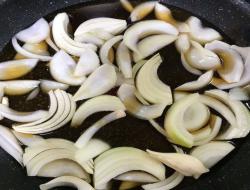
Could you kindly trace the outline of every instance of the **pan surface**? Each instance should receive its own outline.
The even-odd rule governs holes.
[[[118,1],[113,0],[103,1],[92,0],[86,1],[82,0],[66,0],[62,1],[50,0],[41,0],[37,1],[31,0],[2,0],[0,3],[0,48],[3,49],[0,54],[0,60],[6,60],[12,58],[13,52],[8,44],[10,38],[16,33],[41,17],[45,16],[49,21],[56,13],[64,11],[72,15],[73,27],[75,27],[83,21],[90,18],[103,16],[127,19],[128,15],[121,7]],[[250,4],[242,0],[208,0],[204,1],[198,0],[167,0],[162,2],[167,4],[179,19],[184,19],[191,15],[199,17],[207,24],[219,30],[228,42],[244,46],[250,45]],[[224,190],[250,190],[250,184],[249,176],[250,172],[250,137],[235,141],[237,147],[235,151],[211,170],[211,172],[203,176],[198,180],[194,180],[190,178],[186,178],[182,184],[175,189],[182,190],[215,190],[219,189]],[[131,146],[143,149],[149,148],[158,151],[173,151],[172,146],[145,121],[138,120],[129,116],[109,125],[99,132],[95,137],[103,139],[109,143],[114,147],[123,146]],[[39,184],[46,182],[48,179],[27,177],[24,169],[19,166],[13,159],[0,149],[0,190],[34,190],[38,189]],[[173,45],[164,49],[161,53],[164,59],[164,63],[159,70],[159,77],[173,88],[184,82],[192,80],[195,78],[183,69],[180,62],[180,58]],[[48,100],[45,94],[40,94],[38,98],[29,102],[24,102],[26,97],[13,97],[10,99],[11,107],[24,111],[34,110],[40,108],[46,109],[48,105]],[[67,126],[45,137],[63,137],[75,141],[81,132],[103,115],[97,114],[88,119],[84,125],[78,129],[71,129]],[[36,76],[30,74],[24,77],[27,79],[33,79],[50,78],[48,72],[44,66],[40,64],[35,70]],[[10,122],[6,120],[2,124],[10,126]],[[73,88],[69,91],[74,92]]]

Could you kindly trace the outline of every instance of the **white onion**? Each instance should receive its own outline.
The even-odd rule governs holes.
[[[146,119],[146,120],[155,118],[160,117],[164,110],[164,109],[166,106],[165,104],[161,104],[145,105],[141,104],[136,98],[134,92],[135,94],[135,87],[131,85],[127,84],[122,84],[124,85],[121,85],[117,93],[120,99],[121,99],[125,106],[128,112],[141,119]]]
[[[147,61],[148,60],[142,60],[138,61],[134,66],[133,64],[132,73],[132,78],[135,78],[137,74],[140,69]]]
[[[40,189],[42,190],[46,190],[51,189],[55,187],[62,186],[67,186],[77,188],[79,190],[94,190],[94,188],[86,182],[83,180],[79,178],[71,176],[63,176],[56,178],[52,180],[47,183],[40,185]]]
[[[231,48],[238,52],[240,54],[244,61],[246,61],[250,54],[250,47],[241,47],[234,45],[232,45]]]
[[[123,8],[127,11],[131,13],[132,12],[134,8],[132,4],[127,0],[120,0],[120,2]]]
[[[8,80],[17,78],[21,77],[25,75],[31,71],[35,68],[38,62],[38,60],[36,59],[24,59],[20,60],[15,60],[3,62],[0,65],[0,80]]]
[[[103,127],[109,123],[115,120],[122,118],[126,116],[126,113],[122,110],[118,110],[116,111],[111,113],[105,116],[99,120],[87,129],[78,139],[75,144],[77,146],[75,147],[81,148],[85,146],[94,135],[96,133]]]
[[[180,34],[176,40],[175,43],[176,49],[177,49],[179,53],[183,53],[187,52],[190,47],[190,43],[189,38],[187,34]]]
[[[191,65],[189,64],[185,57],[184,53],[181,53],[181,61],[184,68],[189,72],[195,75],[201,75],[202,73],[202,72]]]
[[[63,90],[67,90],[69,87],[69,85],[62,83],[54,81],[48,80],[46,80],[42,79],[41,81],[40,79],[40,84],[41,90],[45,93],[47,93],[51,91],[59,89]]]
[[[125,31],[124,36],[124,42],[128,48],[129,48],[135,52],[139,53],[137,46],[137,44],[140,39],[150,35],[157,34],[163,34],[178,35],[178,31],[174,26],[163,21],[155,20],[148,20],[146,21],[142,21],[135,24]]]
[[[229,97],[234,100],[245,101],[249,101],[250,99],[250,85],[247,86],[243,88],[234,88],[229,90]]]
[[[77,110],[74,115],[72,119],[71,126],[76,127],[80,125],[84,122],[86,118],[95,113],[103,111],[108,111],[125,110],[126,109],[120,99],[114,96],[106,95],[101,95],[103,96],[98,96],[89,100],[88,100],[81,105]]]
[[[98,55],[93,50],[89,49],[85,50],[81,55],[80,58],[75,68],[74,72],[74,76],[79,77],[81,77],[90,74],[97,69],[100,65],[100,61]]]
[[[73,39],[76,41],[82,43],[88,43],[93,44],[99,47],[103,45],[104,44],[104,40],[99,38],[93,34],[89,33],[86,33],[79,36],[77,36]]]
[[[145,2],[140,4],[133,9],[130,15],[130,18],[132,22],[135,22],[141,20],[145,17],[152,12],[155,6],[156,2],[152,1],[153,2]]]
[[[28,101],[32,100],[37,97],[40,91],[40,89],[38,88],[36,88],[27,96],[26,101]]]
[[[40,136],[36,135],[21,133],[18,132],[13,130],[14,131],[12,131],[15,136],[18,140],[20,142],[24,145],[26,146],[30,146],[30,147],[40,143],[44,141],[45,139]]]
[[[86,80],[81,86],[78,90],[73,97],[73,101],[77,101],[94,97],[105,93],[112,89],[115,85],[117,79],[115,70],[113,66],[109,64],[104,64],[95,70]]]
[[[59,50],[59,48],[57,47],[52,39],[52,33],[51,29],[52,29],[53,22],[52,20],[49,24],[50,28],[50,33],[46,39],[45,40],[48,45],[56,52],[60,51]]]
[[[62,50],[61,50],[55,54],[52,59],[49,65],[50,69],[50,72],[53,78],[59,82],[64,83],[70,85],[80,85],[85,81],[86,77],[84,76],[78,76],[80,77],[74,76],[75,67],[76,69],[76,64],[72,57]]]
[[[134,171],[129,171],[131,172],[127,172],[120,175],[114,178],[117,180],[123,181],[127,181],[143,183],[152,183],[158,181],[158,179],[150,174],[144,172]]]
[[[21,31],[16,34],[16,38],[21,41],[28,43],[38,43],[46,39],[49,34],[50,28],[48,22],[43,18],[41,18],[32,25],[29,27]]]

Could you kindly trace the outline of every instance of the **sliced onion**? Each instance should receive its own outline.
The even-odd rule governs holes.
[[[69,87],[69,85],[63,83],[55,82],[57,81],[46,80],[42,80],[44,79],[40,80],[41,83],[40,84],[41,90],[45,93],[47,93],[51,91],[52,90],[58,90],[56,89],[67,90]]]
[[[243,88],[234,88],[229,90],[229,97],[234,100],[245,101],[249,101],[250,99],[250,85],[247,86]]]
[[[137,62],[151,55],[168,45],[175,41],[177,38],[178,37],[174,35],[162,34],[160,35],[153,35],[146,38],[142,40],[138,43],[137,48],[139,53],[135,52],[133,56],[134,56],[134,61]]]
[[[197,17],[191,16],[187,21],[187,23],[190,28],[190,32],[189,34],[192,39],[202,44],[206,44],[207,43],[215,40],[219,40],[223,38],[222,37],[218,32],[211,28],[206,28],[202,26],[202,22]]]
[[[116,35],[120,33],[125,30],[127,26],[127,22],[125,20],[110,18],[104,17],[100,17],[98,18],[94,18],[86,21],[81,24],[77,29],[74,34],[75,38],[77,36],[79,36],[88,32],[90,32],[98,30],[104,31],[110,33],[114,35]]]
[[[136,85],[138,90],[143,97],[144,98],[148,101],[152,103],[159,104],[163,104],[168,105],[172,104],[173,100],[172,99],[172,95],[170,87],[165,84],[160,80],[158,76],[157,71],[159,67],[162,62],[162,60],[159,54],[157,54],[145,63],[141,68],[136,78]]]
[[[175,90],[186,91],[192,91],[200,89],[206,87],[211,82],[213,75],[214,72],[212,71],[207,71],[207,72],[203,74],[195,81],[185,83],[182,85],[176,88]]]
[[[116,56],[116,61],[118,66],[120,70],[126,79],[127,78],[132,78],[132,67],[131,62],[132,62],[129,49],[127,47],[124,42],[121,42],[118,47],[117,49]]]
[[[209,125],[206,126],[200,129],[193,132],[192,133],[195,143],[197,141],[199,141],[209,137],[210,134],[212,130],[211,129]]]
[[[164,136],[166,136],[165,131],[163,128],[164,127],[162,127],[154,120],[152,119],[148,121],[150,122],[150,123],[158,132]]]
[[[73,98],[74,101],[77,101],[94,97],[105,93],[112,89],[115,85],[117,78],[115,70],[113,66],[109,64],[104,64],[94,71],[86,80],[78,90],[75,94]]]
[[[174,97],[174,102],[175,102],[185,97],[191,93],[188,92],[178,91],[174,91],[173,95]]]
[[[63,159],[59,160],[57,160],[49,163],[47,164],[42,168],[40,170],[37,175],[37,176],[42,177],[52,177],[54,178],[62,176],[68,175],[80,178],[90,182],[90,176],[84,170],[80,165],[75,162],[71,160]]]
[[[250,47],[241,47],[234,45],[232,45],[231,48],[238,52],[240,54],[244,61],[246,61],[250,54]]]
[[[48,114],[48,112],[43,110],[40,110],[32,112],[19,112],[12,109],[7,106],[0,104],[0,113],[3,117],[13,121],[20,122],[31,122],[36,121],[42,118],[47,116]]]
[[[81,148],[85,146],[94,135],[97,132],[103,127],[109,123],[115,120],[122,118],[126,116],[126,114],[123,110],[119,110],[114,112],[113,112],[105,116],[101,119],[99,120],[87,129],[78,139],[75,144],[77,146],[75,147]]]
[[[158,161],[152,158],[143,151],[135,148],[129,147],[118,147],[120,148],[115,148],[107,151],[99,156],[95,161],[95,167],[94,180],[95,188],[98,189],[109,182],[113,178],[123,173],[135,170],[139,171],[143,171],[148,173],[159,179],[163,180],[165,177],[165,167]]]
[[[175,43],[175,45],[179,53],[184,53],[188,51],[190,47],[190,43],[189,38],[187,34],[180,34],[176,40]]]
[[[122,181],[119,187],[119,190],[125,190],[132,189],[140,185],[140,183],[128,181]]]
[[[209,171],[210,170],[206,168],[201,161],[196,158],[192,156],[180,153],[161,153],[148,150],[146,151],[154,158],[160,161],[169,167],[174,169],[185,176],[193,176],[200,175]]]
[[[40,136],[36,135],[21,133],[14,131],[13,132],[13,133],[15,136],[23,145],[28,146],[30,147],[40,143],[44,141],[45,139]]]
[[[147,119],[145,120],[152,119],[159,117],[163,112],[166,106],[167,105],[162,104],[144,105],[139,102],[136,98],[134,92],[135,94],[135,87],[131,85],[127,84],[124,84],[120,86],[120,87],[117,94],[124,104],[128,112],[141,119]]]
[[[100,65],[100,61],[98,55],[92,50],[88,49],[83,53],[82,54],[80,58],[74,71],[74,75],[77,77],[81,77],[90,74],[97,69]]]
[[[2,98],[1,103],[2,104],[6,106],[9,106],[9,98],[7,97],[2,97],[1,100]]]
[[[38,95],[40,91],[40,89],[38,88],[36,88],[27,96],[26,101],[29,101],[35,99]]]
[[[105,41],[109,40],[115,36],[113,34],[109,32],[99,28],[100,29],[94,29],[90,31],[89,30],[89,34],[94,35],[92,36],[98,37],[98,38],[103,40]]]
[[[153,2],[145,2],[140,4],[134,8],[130,15],[130,18],[132,22],[135,22],[141,20],[152,12],[155,6],[156,2],[152,1]]]
[[[218,56],[213,52],[209,50],[204,48],[198,43],[194,41],[191,41],[191,47],[185,54],[185,58],[188,63],[193,67],[197,69],[206,70],[213,70],[217,69],[221,66],[221,62]]]
[[[0,64],[0,80],[8,80],[17,78],[21,77],[25,75],[31,71],[35,68],[38,62],[38,60],[36,59],[24,59],[20,60],[16,60],[3,62]]]
[[[29,27],[21,31],[16,34],[16,38],[21,41],[28,43],[38,43],[46,39],[49,34],[50,28],[48,22],[43,18],[41,18],[32,25]]]
[[[72,119],[71,126],[76,127],[80,125],[84,122],[86,118],[95,113],[103,111],[108,111],[125,110],[126,109],[120,99],[115,96],[105,95],[101,95],[103,96],[98,96],[89,100],[88,100],[81,105],[77,110],[74,115],[74,116]]]
[[[43,121],[43,123],[37,123],[37,125],[28,126],[26,125],[13,126],[14,130],[25,133],[34,134],[38,134],[45,133],[56,130],[57,129],[63,126],[71,120],[75,112],[76,108],[76,103],[72,100],[72,96],[63,91],[57,90],[55,93],[57,99],[58,105],[57,109],[54,115],[46,121]],[[49,115],[52,115],[49,111]],[[53,111],[52,114],[55,110],[51,110]]]
[[[134,8],[132,4],[127,0],[120,0],[120,2],[122,6],[126,11],[131,12],[132,12]]]
[[[101,61],[104,64],[112,64],[112,63],[109,59],[109,52],[112,47],[117,43],[122,40],[123,36],[121,35],[117,36],[116,36],[105,42],[102,46],[100,50],[100,53],[99,53]]]
[[[75,67],[76,69],[76,64],[72,57],[62,50],[61,50],[54,55],[49,65],[50,69],[50,72],[53,78],[59,82],[64,83],[70,85],[80,85],[85,81],[86,77],[84,76],[80,76],[78,77],[74,75]]]
[[[201,145],[203,146],[196,147],[193,149],[192,150],[190,154],[198,159],[203,163],[205,167],[210,169],[212,167],[216,164],[232,151],[235,148],[231,143],[227,142],[218,142],[214,141],[207,144]],[[198,178],[199,176],[199,175],[195,177]]]
[[[45,62],[48,61],[50,61],[52,57],[50,56],[37,54],[27,50],[23,47],[21,47],[18,43],[17,39],[14,36],[12,39],[12,44],[14,48],[16,51],[17,52],[21,55],[28,58],[34,59],[38,59]]]
[[[32,80],[14,80],[10,81],[4,81],[0,82],[0,86],[1,84],[4,88],[4,94],[7,95],[21,95],[29,93],[31,91],[39,86],[40,81]]]
[[[100,140],[96,139],[92,139],[84,146],[83,146],[76,152],[75,157],[76,161],[79,163],[83,163],[96,157],[102,153],[106,151],[111,148],[108,144]]]
[[[194,67],[190,64],[188,62],[185,57],[184,53],[181,53],[181,61],[184,68],[189,72],[195,75],[201,75],[202,73],[202,72]]]
[[[133,66],[132,71],[132,77],[135,78],[137,74],[140,69],[147,61],[148,60],[141,60],[139,61]]]
[[[53,38],[52,35],[52,28],[53,22],[52,20],[49,24],[50,28],[50,33],[46,39],[45,40],[48,45],[56,52],[60,50],[59,49],[55,44],[53,39],[51,38]]]
[[[0,147],[6,151],[9,154],[17,161],[19,162],[19,164],[23,165],[23,161],[22,154],[23,156],[23,151],[21,147],[13,134],[8,128],[1,125],[0,126]]]
[[[155,15],[157,19],[162,20],[171,24],[176,25],[177,23],[177,22],[173,17],[170,9],[164,5],[158,2],[157,4],[156,2],[155,9]]]
[[[128,29],[126,31],[124,34],[124,42],[128,48],[129,48],[135,52],[139,53],[137,46],[137,43],[140,39],[150,35],[157,34],[163,34],[178,35],[178,31],[174,26],[163,21],[155,20],[149,20],[145,21],[142,21],[135,24]]]
[[[94,190],[94,188],[89,184],[83,180],[79,178],[71,176],[63,176],[59,177],[50,181],[47,183],[40,185],[40,189],[42,190],[46,190],[51,189],[55,187],[62,186],[67,186],[77,188],[79,190]]]
[[[104,44],[104,40],[99,38],[93,34],[89,33],[86,33],[79,36],[77,36],[73,39],[76,41],[82,43],[88,43],[93,44],[99,47],[103,45]]]
[[[91,44],[86,44],[74,41],[74,40],[69,37],[67,29],[69,23],[69,19],[67,14],[65,13],[60,13],[56,15],[53,21],[52,29],[53,37],[55,42],[58,47],[64,50],[68,53],[75,56],[79,56],[87,49],[91,49],[95,51],[97,49],[95,45]]]
[[[142,183],[152,183],[157,181],[160,180],[150,174],[144,172],[134,171],[129,171],[131,172],[127,172],[120,175],[114,178],[117,180],[124,181],[128,181]]]
[[[156,183],[144,185],[141,187],[145,190],[169,190],[174,188],[181,183],[184,178],[184,175],[183,175],[178,172],[176,172],[169,177],[162,181]]]
[[[243,73],[244,67],[243,61],[241,57],[235,50],[231,49],[230,45],[227,44],[227,43],[219,41],[214,41],[205,45],[205,48],[210,50],[214,52],[219,55],[220,58],[223,62],[222,67],[217,70],[218,74],[228,83],[239,82]]]

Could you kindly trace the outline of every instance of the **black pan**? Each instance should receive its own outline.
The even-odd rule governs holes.
[[[41,17],[51,18],[58,12],[66,11],[74,17],[73,27],[75,27],[80,23],[86,19],[101,16],[107,16],[119,18],[127,18],[128,14],[121,7],[118,1],[112,0],[63,0],[0,0],[0,47],[1,49],[0,60],[6,60],[12,57],[14,52],[8,43],[10,38],[17,32],[26,27]],[[228,42],[244,46],[250,45],[250,4],[243,0],[167,0],[162,2],[170,6],[179,19],[184,19],[191,14],[204,20],[206,24],[214,27],[222,33]],[[175,189],[182,190],[250,190],[250,182],[249,178],[250,170],[250,137],[235,141],[237,147],[235,151],[211,170],[211,172],[203,176],[198,180],[194,180],[190,178],[186,178],[182,184]],[[108,142],[114,147],[121,146],[132,146],[144,149],[149,148],[158,151],[173,151],[170,145],[161,135],[154,131],[147,122],[138,120],[129,116],[125,119],[122,119],[111,124],[99,132],[95,137],[103,139]],[[32,177],[32,178],[26,176],[25,170],[20,167],[13,159],[0,149],[0,190],[32,190],[39,189],[38,185],[47,181],[48,179]],[[174,87],[186,81],[194,79],[194,77],[185,71],[181,66],[179,56],[172,45],[160,52],[167,64],[163,64],[160,68],[159,75],[162,80]],[[11,107],[21,110],[33,110],[39,108],[47,108],[48,104],[46,95],[40,94],[38,98],[30,102],[24,102],[25,97],[11,97]],[[51,134],[49,134],[45,137],[63,137],[72,140],[76,140],[80,133],[102,115],[98,114],[88,119],[84,125],[78,129],[71,129],[67,126]],[[42,64],[36,68],[36,75],[29,74],[23,78],[51,78]],[[10,126],[10,121],[4,120],[2,124]],[[71,92],[76,91],[72,87]]]

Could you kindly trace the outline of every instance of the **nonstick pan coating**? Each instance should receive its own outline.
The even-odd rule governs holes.
[[[59,12],[66,7],[70,7],[65,10],[71,12],[80,7],[87,6],[83,9],[88,18],[100,16],[122,17],[126,19],[127,15],[121,8],[117,0],[86,0],[41,0],[37,1],[33,0],[0,0],[0,48],[5,47],[11,37],[17,32],[26,27],[41,17],[50,18],[52,13],[58,10]],[[238,45],[246,46],[250,46],[250,4],[243,0],[167,0],[162,2],[168,5],[183,9],[215,26],[221,32],[227,36],[226,39]],[[212,169],[210,173],[203,176],[198,180],[194,180],[190,178],[185,179],[183,183],[175,189],[182,190],[236,190],[250,190],[250,184],[249,176],[250,172],[250,137],[247,138],[235,141],[237,148],[232,154]],[[129,118],[113,124],[111,127],[107,127],[108,132],[101,131],[98,137],[103,138],[109,142],[114,146],[123,146],[121,145],[133,146],[144,149],[148,147],[161,151],[167,151],[171,149],[170,145],[148,125],[130,117]],[[39,189],[38,185],[45,182],[49,179],[35,178],[27,177],[24,169],[19,166],[13,159],[0,149],[0,190],[34,190]],[[174,86],[192,78],[188,73],[184,71],[181,67],[171,67],[166,73],[162,67],[159,76],[170,83]],[[66,127],[52,135],[59,137],[67,137],[74,141],[83,129],[76,131],[69,132],[70,128]],[[0,60],[7,60],[12,55],[8,47],[0,55]],[[92,123],[101,116],[94,116],[88,123]],[[18,107],[18,104],[22,104],[23,99],[20,99],[14,106]],[[167,77],[163,75],[168,72],[173,74]],[[41,103],[41,107],[46,106],[46,103]],[[171,60],[176,62],[175,58],[169,58]],[[33,102],[34,105],[40,102]],[[123,129],[120,124],[125,126]],[[70,189],[68,188],[59,188],[62,189]],[[34,109],[32,107],[26,109]],[[171,80],[176,82],[170,82]]]

